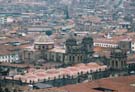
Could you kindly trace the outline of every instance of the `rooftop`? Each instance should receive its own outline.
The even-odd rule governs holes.
[[[28,66],[29,68],[29,65],[23,64],[16,64],[4,63],[0,63],[0,66],[13,67],[21,68],[25,68],[25,70]]]
[[[55,69],[50,69],[46,70],[44,69],[40,69],[30,68],[27,73],[26,73],[23,75],[16,75],[15,74],[14,79],[19,80],[21,78],[22,81],[25,82],[29,83],[31,81],[38,82],[38,80],[42,80],[41,81],[45,79],[47,80],[49,77],[51,81],[52,80],[55,78],[60,78],[58,77],[67,75],[76,77],[78,74],[78,73],[82,72],[84,73],[91,72],[89,71],[95,72],[99,70],[103,71],[108,67],[104,65],[99,65],[99,64],[92,62],[94,63],[82,64],[77,64],[77,65],[65,68],[61,68],[57,69],[53,68]]]
[[[93,81],[89,81],[84,83],[76,84],[69,85],[57,88],[56,87],[52,88],[41,89],[37,90],[33,90],[33,92],[85,92],[83,91],[88,92],[135,92],[135,85],[134,87],[135,81],[135,76],[123,76],[121,77],[113,78],[101,79]]]
[[[43,34],[39,36],[35,39],[35,44],[54,44],[54,42],[50,39],[49,38],[47,35],[43,35]]]
[[[113,90],[108,92],[132,92],[134,92],[135,91],[135,87],[134,86],[130,86],[134,83],[135,83],[135,76],[128,76],[124,77],[112,78],[103,79],[92,81],[90,81],[86,83],[82,83],[74,85],[68,85],[57,89],[61,89],[69,92],[84,92],[85,89],[85,92],[103,92],[102,90],[106,91],[109,90]]]
[[[50,52],[61,53],[65,53],[66,52],[64,48],[56,47],[48,51]]]

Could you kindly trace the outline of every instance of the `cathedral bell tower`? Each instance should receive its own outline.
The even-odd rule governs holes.
[[[82,50],[84,54],[84,62],[89,62],[89,61],[93,54],[93,38],[91,38],[88,34],[87,36],[83,38],[82,43]]]
[[[124,70],[126,67],[127,56],[126,51],[123,50],[119,48],[115,49],[111,52],[111,59],[109,65],[111,69],[116,70]]]
[[[66,47],[66,51],[65,60],[65,64],[72,64],[81,63],[83,59],[83,53],[81,51],[81,45],[78,44],[77,41],[74,36],[73,34],[74,33],[70,34],[69,38],[67,39],[65,43]]]

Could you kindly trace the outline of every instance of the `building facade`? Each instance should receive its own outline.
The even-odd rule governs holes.
[[[127,56],[126,51],[123,50],[119,48],[115,49],[111,52],[111,57],[110,64],[109,65],[111,69],[116,70],[122,70],[126,69],[126,67],[127,63],[126,65],[127,60]]]
[[[39,36],[36,40],[35,39],[34,46],[32,46],[23,50],[22,53],[22,60],[26,62],[35,62],[40,59],[43,59],[50,62],[59,62],[63,64],[73,64],[85,62],[89,62],[89,60],[92,56],[93,52],[93,40],[92,38],[88,36],[83,38],[82,41],[78,42],[73,36],[71,36],[66,40],[65,44],[65,48],[63,47],[59,47],[54,45],[56,44],[46,36],[44,35]]]
[[[4,62],[11,63],[16,62],[14,63],[19,63],[19,54],[17,53],[9,53],[11,54],[1,55],[0,56],[0,62]]]
[[[1,47],[0,52],[1,50],[0,55],[0,62],[11,63],[20,63],[20,54],[19,49],[15,49],[13,46],[5,45],[0,45],[0,49]]]

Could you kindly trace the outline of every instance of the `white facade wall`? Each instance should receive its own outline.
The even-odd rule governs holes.
[[[4,24],[7,23],[7,18],[3,17],[0,17],[0,24]]]
[[[109,43],[102,43],[94,42],[94,46],[102,47],[107,48],[117,48],[118,46],[118,44],[115,44],[111,43],[113,44]]]
[[[135,42],[131,42],[131,49],[134,53],[135,51]]]
[[[10,63],[15,62],[17,63],[19,60],[19,55],[18,54],[12,55],[13,54],[9,55],[0,55],[0,62],[6,62]]]

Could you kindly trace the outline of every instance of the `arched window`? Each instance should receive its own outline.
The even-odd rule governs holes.
[[[80,61],[80,56],[78,56],[78,61]]]
[[[28,56],[29,60],[31,57],[31,53],[29,51]]]
[[[46,47],[43,45],[42,48],[43,49]]]
[[[118,61],[116,61],[116,67],[118,67]]]
[[[83,57],[82,55],[80,58],[81,62],[83,58]]]
[[[71,61],[71,56],[69,56],[69,61]]]
[[[113,59],[112,63],[112,67],[114,67],[114,65],[115,61]]]
[[[74,57],[73,55],[72,60],[75,61],[75,56]]]

